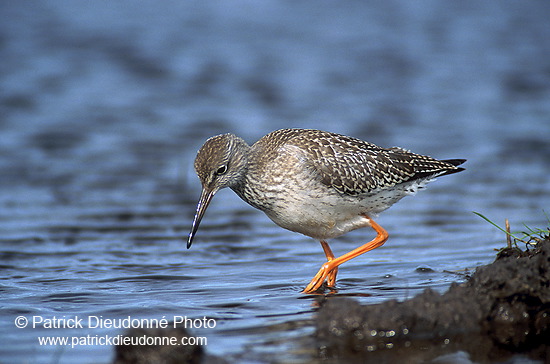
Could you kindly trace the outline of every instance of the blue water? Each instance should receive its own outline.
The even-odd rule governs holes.
[[[15,317],[90,317],[147,319],[180,316],[215,319],[216,327],[191,331],[208,339],[207,352],[238,362],[305,362],[315,355],[310,344],[316,300],[299,293],[325,260],[318,241],[281,229],[229,191],[221,191],[213,200],[191,250],[184,248],[200,189],[192,165],[196,151],[208,136],[233,131],[251,143],[272,130],[288,127],[318,128],[355,136],[383,146],[399,146],[440,158],[467,158],[466,172],[441,178],[413,198],[407,198],[380,216],[378,222],[387,229],[391,237],[385,246],[346,263],[339,271],[338,294],[352,295],[364,303],[376,303],[390,298],[406,299],[429,287],[444,292],[451,282],[463,279],[457,272],[493,261],[494,249],[504,245],[504,235],[471,212],[476,210],[502,225],[507,217],[515,230],[546,227],[550,187],[550,31],[548,2],[477,1],[359,2],[144,1],[25,1],[0,2],[0,265],[3,279],[0,284],[0,362],[11,363],[108,363],[115,353],[111,346],[39,346],[38,336],[118,335],[124,330],[103,328],[50,329],[15,328]],[[362,228],[330,243],[336,254],[343,254],[373,237],[373,232]]]

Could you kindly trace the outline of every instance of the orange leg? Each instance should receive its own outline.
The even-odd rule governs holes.
[[[366,215],[362,215],[369,220],[372,227],[377,233],[377,236],[369,242],[335,259],[330,249],[326,243],[321,242],[322,245],[328,260],[321,268],[311,281],[301,293],[312,293],[318,290],[322,285],[324,281],[328,278],[329,282],[329,285],[333,285],[335,282],[337,270],[339,265],[362,254],[381,246],[388,240],[388,233],[382,227],[372,220]]]
[[[327,260],[327,262],[330,262],[335,259],[335,257],[331,249],[326,241],[322,240],[320,242],[325,253]],[[336,277],[338,272],[338,268],[337,267],[328,273],[327,279],[327,283],[329,287],[334,287],[336,282]]]

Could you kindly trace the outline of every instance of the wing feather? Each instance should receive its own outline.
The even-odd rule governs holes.
[[[428,156],[418,155],[398,147],[388,148],[382,148],[370,143],[354,138],[332,133],[314,130],[303,130],[285,142],[301,148],[309,156],[308,160],[318,174],[321,182],[343,194],[353,195],[370,193],[375,190],[388,188],[417,179],[430,178],[445,174],[457,172],[463,169],[455,167],[456,163],[460,164],[464,160],[441,161]]]

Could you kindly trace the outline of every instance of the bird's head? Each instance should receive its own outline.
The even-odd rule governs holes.
[[[197,207],[191,231],[188,238],[187,248],[190,248],[195,234],[210,202],[215,193],[221,189],[239,184],[245,173],[247,166],[249,147],[244,140],[232,134],[225,134],[212,137],[205,142],[198,152],[194,163],[194,167],[202,185],[202,192]]]

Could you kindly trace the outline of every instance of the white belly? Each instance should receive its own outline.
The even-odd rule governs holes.
[[[379,191],[377,194],[352,196],[340,195],[336,191],[328,193],[330,189],[323,185],[319,185],[313,190],[294,185],[292,190],[279,191],[287,196],[281,199],[279,203],[274,204],[270,210],[265,212],[275,223],[282,227],[292,231],[298,232],[316,239],[330,239],[359,228],[371,226],[369,218],[365,217],[375,218],[378,214],[391,206],[405,196],[416,193],[418,189],[423,187],[428,180],[398,186],[391,189]]]

